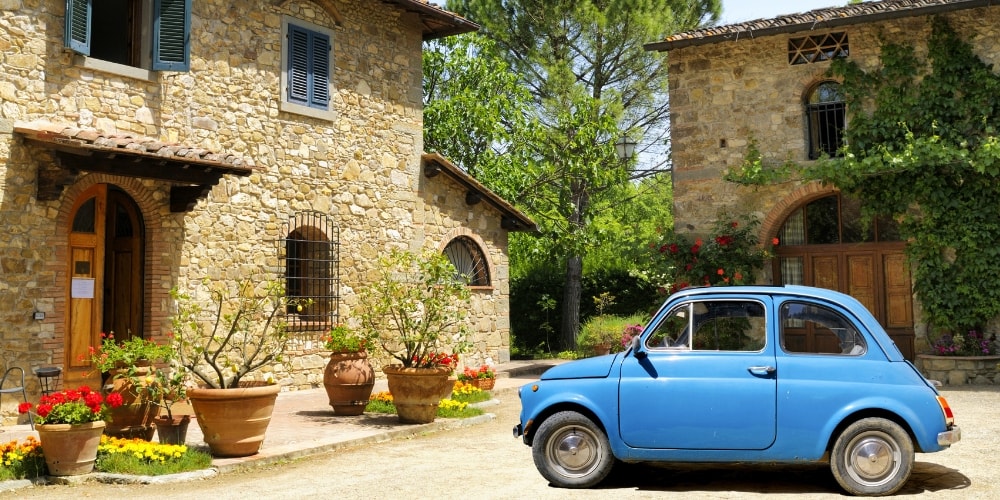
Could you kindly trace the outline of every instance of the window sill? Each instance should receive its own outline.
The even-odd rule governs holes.
[[[335,119],[336,113],[330,110],[323,110],[282,101],[279,105],[279,110],[283,112],[294,114],[307,116],[318,119],[328,121],[332,121]]]
[[[156,82],[156,72],[144,69],[116,63],[76,54],[74,57],[74,64],[78,66],[96,71],[151,82]]]

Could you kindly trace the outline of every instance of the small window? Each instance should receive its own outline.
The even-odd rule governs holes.
[[[332,46],[333,40],[333,32],[323,27],[302,21],[286,18],[284,25],[284,45],[282,55],[282,110],[322,118],[329,119],[333,68]]]
[[[65,47],[82,55],[122,65],[155,70],[185,71],[189,69],[191,10],[191,0],[66,0]]]
[[[324,213],[307,212],[296,216],[293,222],[298,225],[292,229],[284,240],[285,276],[286,295],[289,300],[287,315],[288,329],[293,332],[325,332],[338,321],[339,253],[335,230]]]
[[[766,318],[764,306],[760,302],[731,300],[733,301],[708,301],[689,303],[675,309],[661,322],[647,339],[646,346],[650,348],[672,348],[689,349],[697,351],[721,351],[760,352],[766,344]],[[694,332],[693,336],[688,332]]]
[[[443,253],[453,265],[463,281],[467,282],[469,286],[491,286],[491,280],[485,254],[476,242],[465,236],[461,236],[452,240],[445,248]]]
[[[809,354],[829,354],[859,356],[865,354],[867,346],[864,338],[849,320],[836,311],[821,305],[792,302],[781,305],[780,311],[782,332],[781,337],[782,346],[788,353]]]
[[[839,155],[839,150],[843,143],[843,136],[846,124],[846,105],[837,82],[828,81],[819,84],[810,92],[806,106],[809,141],[809,159],[817,159],[824,155],[833,157]]]
[[[789,64],[794,65],[807,64],[827,61],[837,58],[846,58],[849,54],[848,36],[845,31],[798,38],[790,38],[788,44],[788,54]]]

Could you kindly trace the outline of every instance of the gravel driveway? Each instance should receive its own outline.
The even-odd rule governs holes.
[[[225,473],[213,479],[165,485],[117,485],[97,484],[35,487],[17,491],[16,498],[117,498],[274,499],[325,498],[390,499],[471,498],[479,499],[640,498],[678,497],[687,499],[772,498],[776,495],[793,495],[797,499],[844,498],[827,468],[680,466],[661,467],[634,465],[618,468],[600,489],[574,491],[551,488],[535,470],[529,449],[511,436],[511,427],[516,423],[519,405],[514,393],[503,393],[501,405],[488,408],[498,417],[489,423],[307,458],[264,468]],[[914,474],[897,496],[936,499],[1000,499],[1000,468],[996,464],[995,444],[1000,433],[1000,388],[981,386],[943,389],[963,431],[963,441],[941,453],[918,454]]]

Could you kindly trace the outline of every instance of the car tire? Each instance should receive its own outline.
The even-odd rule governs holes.
[[[564,488],[586,488],[596,485],[606,478],[611,471],[615,463],[608,439],[604,431],[590,419],[580,413],[572,411],[565,411],[554,414],[544,421],[538,429],[533,441],[532,454],[536,468],[552,485]]]
[[[889,420],[881,418],[865,418],[850,425],[839,435],[833,447],[830,463],[832,472],[836,480],[845,491],[853,495],[868,496],[880,496],[893,494],[903,486],[911,474],[914,462],[914,446],[908,433],[899,425]]]

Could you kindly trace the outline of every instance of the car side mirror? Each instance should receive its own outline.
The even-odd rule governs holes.
[[[640,336],[636,334],[631,340],[631,344],[633,355],[638,359],[642,359],[646,357],[647,353],[641,349],[642,345]]]

